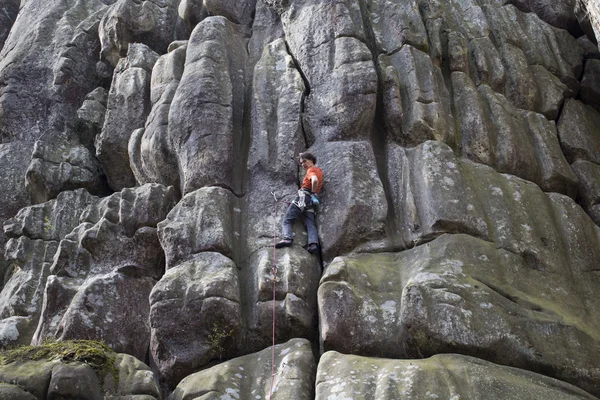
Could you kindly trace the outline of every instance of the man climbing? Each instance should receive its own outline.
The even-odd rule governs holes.
[[[318,236],[315,221],[315,210],[319,203],[317,196],[322,187],[323,181],[323,175],[322,170],[315,165],[317,161],[316,157],[310,153],[306,152],[299,155],[299,163],[306,171],[301,187],[295,200],[289,206],[282,222],[282,240],[275,245],[278,248],[291,246],[293,242],[293,233],[292,228],[295,220],[301,216],[306,227],[308,235],[308,245],[307,250],[312,254],[317,254],[319,251]]]

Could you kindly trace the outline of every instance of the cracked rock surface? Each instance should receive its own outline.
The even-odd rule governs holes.
[[[575,0],[68,0],[46,4],[43,0],[6,1],[0,13],[0,224],[0,347],[82,338],[100,340],[127,356],[127,390],[106,398],[266,398],[271,392],[271,354],[275,356],[273,398],[316,399],[480,398],[561,399],[594,399],[600,389],[600,265],[600,53],[587,12]],[[317,223],[320,245],[316,255],[306,251],[307,232],[300,219],[294,226],[293,246],[275,250],[285,209],[294,198],[305,173],[296,160],[303,151],[312,151],[324,173]],[[72,375],[88,385],[98,385],[84,366],[60,366],[52,360],[34,368],[0,365],[0,397],[69,397]],[[49,394],[31,389],[52,380],[57,391]]]

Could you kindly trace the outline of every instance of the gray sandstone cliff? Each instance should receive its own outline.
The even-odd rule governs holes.
[[[571,0],[212,0],[6,0],[0,9],[0,247],[0,348],[39,343],[49,340],[90,339],[103,341],[118,353],[120,385],[102,389],[85,366],[55,363],[0,365],[0,398],[24,399],[83,395],[71,380],[92,384],[86,398],[253,399],[592,399],[600,397],[600,52],[583,3]],[[299,152],[313,151],[325,177],[317,221],[321,253],[312,255],[305,250],[306,232],[298,221],[293,246],[273,253],[273,238],[304,174],[295,161]]]

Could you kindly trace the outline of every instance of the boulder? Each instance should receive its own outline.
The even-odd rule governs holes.
[[[591,106],[595,109],[600,112],[600,60],[590,59],[586,61],[584,72],[581,81],[581,86],[579,96],[581,101]]]
[[[7,383],[17,386],[26,392],[32,395],[36,399],[45,399],[47,389],[48,389],[53,369],[61,363],[58,361],[28,361],[24,362],[16,362],[6,365],[0,366],[0,382]]]
[[[128,354],[116,354],[110,350],[103,354],[91,355],[84,350],[77,349],[77,356],[74,348],[73,352],[64,356],[65,360],[16,361],[0,366],[0,399],[23,400],[54,398],[72,398],[93,400],[100,399],[124,399],[155,400],[161,397],[153,374],[147,366]],[[81,361],[67,361],[78,357]],[[118,385],[115,384],[115,377],[118,377]],[[102,365],[108,362],[112,365]]]
[[[573,170],[579,180],[579,194],[581,201],[581,203],[595,223],[600,226],[600,165],[583,160],[577,160],[572,165]]]
[[[156,382],[154,374],[148,366],[136,358],[128,354],[116,354],[114,366],[118,371],[118,385],[115,391],[117,395],[126,396],[131,394],[134,400],[145,400],[160,399],[161,397],[158,386]],[[112,376],[106,376],[104,382],[105,387],[109,385]]]
[[[272,341],[273,311],[275,315],[275,336],[279,343],[294,338],[305,338],[311,340],[315,339],[314,329],[317,319],[316,293],[321,275],[321,266],[317,259],[299,246],[277,251],[277,273],[275,279],[273,272],[273,252],[271,248],[264,248],[255,252],[244,264],[241,271],[240,280],[243,286],[244,300],[243,318],[248,331],[244,334],[245,352],[254,351],[267,347]]]
[[[237,355],[239,345],[242,322],[238,273],[236,266],[230,259],[218,253],[204,252],[168,270],[150,294],[151,355],[160,372],[162,381],[172,388],[183,378],[198,370],[212,360],[219,360]]]
[[[130,165],[137,182],[141,184],[155,182],[179,188],[179,174],[175,154],[168,136],[168,122],[170,106],[182,76],[187,46],[186,42],[174,42],[169,48],[169,52],[159,58],[152,71],[150,94],[152,107],[144,128],[134,130],[131,136],[128,148]]]
[[[96,154],[102,165],[107,177],[109,186],[115,191],[119,191],[124,188],[135,186],[135,179],[130,167],[128,144],[132,133],[135,129],[143,127],[151,108],[150,99],[150,76],[152,69],[158,58],[157,54],[145,45],[136,44],[130,46],[126,58],[121,59],[115,71],[107,103],[107,111],[101,133],[95,139]]]
[[[185,39],[188,33],[178,14],[178,7],[179,1],[167,0],[144,0],[140,1],[128,0],[118,0],[111,5],[102,19],[98,32],[101,44],[101,56],[115,68],[120,60],[127,55],[129,45],[133,43],[145,44],[158,54],[165,54],[169,43],[176,39]]]
[[[313,148],[319,161],[318,166],[323,169],[324,179],[323,191],[319,197],[321,204],[317,218],[317,222],[323,259],[328,262],[337,256],[353,251],[381,249],[385,231],[385,222],[388,214],[388,207],[383,185],[378,175],[372,147],[369,142],[334,142]]]
[[[0,399],[5,400],[36,400],[36,397],[20,388],[19,386],[15,385],[8,384],[2,383],[0,386]]]
[[[150,342],[150,329],[149,316],[150,312],[149,295],[156,281],[149,277],[134,277],[115,272],[104,275],[98,275],[87,279],[77,290],[66,310],[59,307],[55,310],[49,300],[45,304],[42,324],[49,319],[58,317],[60,321],[58,328],[50,337],[61,341],[73,339],[93,338],[104,342],[116,351],[125,351],[137,358],[145,359]]]
[[[94,371],[91,367],[83,363],[78,363],[74,365],[60,363],[53,368],[47,394],[48,398],[75,398],[85,400],[99,400],[103,398],[101,394],[101,386],[99,380]]]
[[[222,17],[211,17],[205,19],[195,27],[188,43],[184,72],[171,104],[168,121],[169,127],[168,135],[178,160],[181,190],[184,195],[205,186],[220,186],[235,189],[234,174],[235,159],[234,155],[242,135],[242,125],[245,97],[244,73],[247,56],[247,50],[239,27]],[[204,121],[199,126],[198,121]]]
[[[578,100],[568,99],[565,104],[557,124],[558,136],[562,150],[567,160],[572,163],[580,159],[600,164],[600,132],[597,127],[600,126],[600,113]]]
[[[166,269],[172,268],[202,252],[218,252],[232,259],[234,249],[235,225],[239,218],[239,212],[235,213],[236,198],[229,190],[215,187],[206,187],[188,194],[178,203],[162,222],[158,223],[158,232],[160,241],[166,256]]]
[[[566,213],[558,227],[563,237],[571,236],[565,246],[568,250],[585,235],[593,235],[578,251],[566,253],[555,268],[551,269],[532,262],[532,253],[522,255],[499,249],[496,244],[465,235],[444,235],[433,241],[404,252],[340,257],[330,264],[321,280],[318,295],[322,349],[375,357],[422,358],[441,353],[459,353],[552,376],[580,387],[594,395],[598,395],[598,368],[593,350],[598,348],[598,316],[587,310],[595,310],[599,288],[594,265],[581,260],[600,251],[598,236],[600,230],[589,222],[576,228],[569,221],[575,214],[568,204],[578,207],[571,201],[549,197],[555,211]],[[547,239],[543,242],[552,245]]]
[[[271,347],[260,352],[233,359],[208,369],[198,372],[183,379],[167,399],[172,400],[191,400],[208,393],[215,397],[219,396],[225,399],[250,398],[269,398],[271,390]],[[314,397],[314,376],[316,365],[310,344],[307,340],[299,339],[293,339],[283,344],[276,345],[274,349],[275,360],[272,390],[272,399],[289,399],[308,400]]]
[[[346,398],[358,392],[365,398],[375,398],[383,400],[424,398],[467,399],[472,400],[485,398],[504,399],[543,400],[548,398],[565,400],[586,399],[591,400],[596,398],[573,386],[560,381],[527,371],[498,365],[471,357],[452,354],[441,354],[422,360],[393,360],[346,355],[331,351],[323,355],[318,366],[316,382],[316,399]]]
[[[428,140],[436,140],[444,142],[449,142],[453,140],[454,132],[454,122],[450,108],[450,96],[443,79],[441,69],[433,64],[429,56],[425,53],[409,45],[404,45],[402,49],[390,56],[382,55],[378,57],[379,74],[383,82],[383,98],[384,122],[390,137],[394,140],[406,146],[413,146]]]

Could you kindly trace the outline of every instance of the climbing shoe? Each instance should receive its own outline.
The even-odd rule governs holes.
[[[311,243],[307,248],[308,252],[314,255],[319,253],[319,246],[315,243]]]
[[[291,246],[293,242],[293,240],[289,239],[283,239],[275,245],[276,248],[280,248],[287,247]]]

